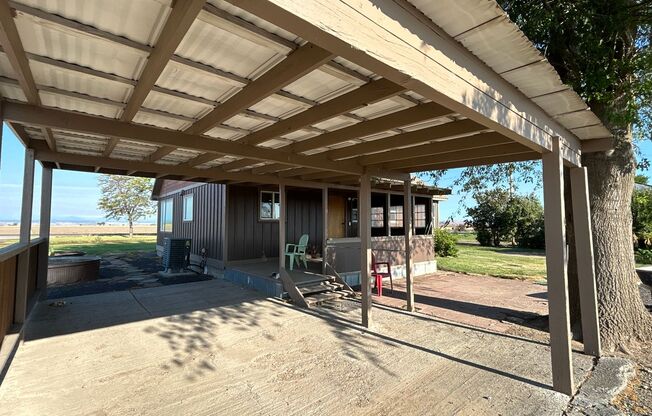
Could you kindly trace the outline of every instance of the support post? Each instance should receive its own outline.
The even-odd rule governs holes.
[[[411,244],[413,231],[412,210],[412,205],[411,180],[404,180],[404,203],[403,212],[405,244],[405,256],[406,278],[406,286],[407,310],[411,312],[415,311],[412,272]]]
[[[553,383],[554,390],[570,396],[574,394],[574,387],[571,354],[571,341],[568,299],[565,222],[563,163],[559,137],[554,137],[553,142],[553,151],[543,155],[544,205],[546,258],[549,311],[549,324]]]
[[[386,228],[387,233],[386,233],[388,237],[391,236],[390,216],[391,198],[391,194],[389,191],[386,195],[386,208],[384,211],[384,217]]]
[[[228,202],[229,186],[228,184],[220,185],[218,186],[223,186],[223,191],[221,207],[222,225],[220,232],[220,236],[222,245],[222,268],[226,269],[228,261],[228,241],[229,237],[228,224]]]
[[[590,214],[587,173],[586,168],[570,168],[570,174],[573,216],[578,277],[583,340],[585,353],[599,358],[601,354],[597,300],[591,219]]]
[[[38,252],[38,265],[37,270],[38,274],[37,281],[37,289],[44,289],[47,287],[47,278],[50,236],[51,216],[52,182],[53,176],[53,172],[51,168],[43,167],[42,172],[41,195],[40,223],[39,228],[39,237],[45,240],[39,245]],[[40,295],[44,297],[46,294],[45,290]]]
[[[19,241],[22,243],[26,243],[30,241],[31,235],[32,215],[33,197],[34,175],[34,149],[25,149],[25,157],[23,185],[20,228]]]
[[[368,328],[372,325],[371,311],[372,307],[371,286],[371,278],[370,274],[371,268],[371,223],[370,219],[371,203],[371,183],[369,174],[364,173],[360,178],[359,203],[359,223],[360,245],[360,270],[362,301],[362,325]]]
[[[284,184],[279,184],[280,207],[279,220],[278,224],[279,234],[279,272],[282,273],[286,271],[285,262],[286,229],[286,214],[287,216],[286,207],[287,209],[286,202],[287,197],[286,194],[286,189]]]
[[[326,274],[327,270],[326,266],[327,260],[327,252],[328,230],[328,187],[324,187],[322,190],[322,217],[323,215],[322,224],[323,232],[322,243],[322,274]]]

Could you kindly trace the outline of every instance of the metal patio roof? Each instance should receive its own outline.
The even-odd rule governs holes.
[[[52,167],[202,180],[222,175],[225,181],[232,180],[234,171],[267,181],[269,176],[335,183],[350,183],[362,169],[404,173],[481,163],[540,158],[536,152],[341,57],[336,56],[223,0],[188,1],[196,11],[179,12],[169,0],[94,0],[75,2],[60,0],[9,1],[18,38],[5,40],[0,58],[0,92],[5,100],[5,116],[19,137],[37,151],[37,159]],[[415,0],[411,3],[582,140],[608,136],[608,132],[573,91],[562,85],[553,70],[491,0],[431,2]],[[81,128],[102,118],[163,130],[141,129],[123,133],[107,128]],[[67,111],[47,113],[52,123],[46,127],[21,118],[25,112],[36,111],[33,106]],[[172,18],[176,27],[188,26],[178,39],[166,32]],[[170,44],[171,56],[157,61]],[[23,48],[27,63],[21,67],[20,55]],[[254,100],[246,95],[255,90],[259,96]],[[167,132],[187,133],[174,136]]]

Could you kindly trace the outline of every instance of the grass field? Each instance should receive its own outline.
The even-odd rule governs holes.
[[[545,254],[543,250],[532,250],[507,247],[482,247],[476,243],[473,233],[465,233],[459,236],[458,243],[459,252],[458,257],[441,257],[437,259],[438,269],[474,275],[486,275],[504,278],[517,279],[525,279],[539,281],[546,281]]]
[[[88,254],[95,255],[100,255],[108,253],[121,252],[144,251],[154,251],[156,247],[156,235],[150,235],[143,236],[135,235],[132,239],[125,235],[97,235],[95,236],[53,236],[51,239],[50,251],[82,251]],[[8,245],[16,242],[17,240],[0,241],[0,249],[3,245]]]

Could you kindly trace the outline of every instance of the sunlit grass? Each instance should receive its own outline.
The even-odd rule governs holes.
[[[156,244],[156,235],[136,235],[131,238],[127,235],[97,235],[95,236],[52,236],[50,242],[50,252],[57,251],[82,251],[88,254],[95,255],[100,255],[108,253],[121,252],[146,251],[154,251]],[[4,240],[0,242],[0,248],[16,243],[19,240]]]

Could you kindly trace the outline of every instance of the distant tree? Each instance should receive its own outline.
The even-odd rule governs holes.
[[[634,180],[636,184],[644,185],[648,185],[649,178],[647,176],[643,175],[636,175]]]
[[[514,234],[516,227],[516,219],[513,210],[512,198],[507,190],[498,189],[488,191],[475,194],[476,206],[468,209],[467,213],[471,219],[470,222],[476,232],[476,237],[479,243],[483,246],[499,246],[501,242],[510,239]]]
[[[150,199],[151,192],[153,184],[151,179],[111,175],[102,175],[98,180],[102,194],[98,204],[98,208],[106,213],[106,218],[119,220],[124,219],[128,221],[129,227],[129,236],[133,237],[133,226],[134,222],[146,216],[153,215],[156,211],[155,205]]]

